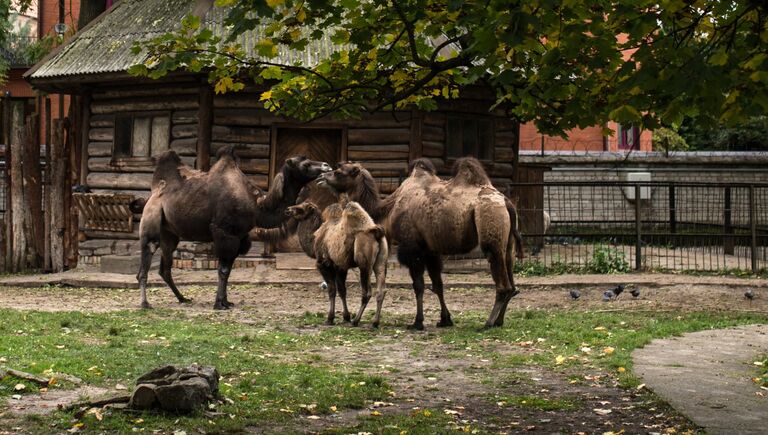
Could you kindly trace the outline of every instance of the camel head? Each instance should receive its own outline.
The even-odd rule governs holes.
[[[299,221],[305,220],[314,214],[319,212],[318,207],[313,203],[308,201],[287,208],[285,212],[287,216]]]
[[[338,168],[330,172],[323,174],[320,178],[319,184],[323,184],[328,186],[338,192],[342,193],[354,191],[355,188],[360,181],[360,177],[364,170],[365,170],[361,164],[352,162],[344,162],[339,164]]]
[[[325,162],[311,160],[304,156],[297,156],[286,159],[283,171],[286,177],[298,180],[303,184],[307,183],[318,178],[319,176],[332,170],[331,166]]]

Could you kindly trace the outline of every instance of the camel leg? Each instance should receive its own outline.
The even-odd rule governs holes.
[[[522,250],[522,240],[517,240],[519,236],[519,232],[515,230],[510,236],[510,238],[506,260],[508,278],[510,285],[511,291],[506,294],[504,303],[494,325],[499,327],[504,325],[504,319],[508,304],[512,297],[519,293],[516,289],[513,276],[515,259],[515,255],[511,252],[517,250]],[[518,254],[517,258],[521,258]]]
[[[423,257],[418,246],[411,246],[401,245],[398,249],[398,259],[400,263],[408,267],[411,278],[416,299],[417,310],[415,319],[413,324],[408,327],[408,329],[419,330],[424,330],[423,322],[424,318],[423,311],[424,277],[425,266],[423,261]]]
[[[385,285],[387,269],[387,263],[389,255],[388,245],[385,238],[381,240],[380,249],[376,263],[374,265],[374,270],[376,277],[377,294],[376,298],[377,302],[376,312],[372,324],[375,329],[379,327],[383,302],[385,298],[386,292]]]
[[[488,260],[491,266],[491,270],[494,281],[496,285],[496,297],[495,302],[485,326],[486,328],[496,326],[502,326],[506,308],[510,299],[518,293],[510,280],[511,274],[507,270],[507,260],[503,254],[496,249],[488,250]]]
[[[372,271],[370,265],[361,265],[359,270],[360,276],[361,298],[361,303],[358,312],[352,322],[352,326],[358,326],[364,312],[371,297],[372,292],[371,287],[371,273]]]
[[[431,289],[437,296],[440,304],[441,312],[441,318],[436,327],[448,327],[453,326],[450,313],[444,300],[443,283],[441,274],[442,272],[442,259],[438,256],[430,256],[425,258],[426,262],[426,267],[432,283]]]
[[[216,225],[211,224],[211,233],[213,237],[214,252],[219,261],[218,272],[218,286],[214,308],[216,310],[225,310],[230,308],[234,305],[228,301],[227,294],[227,285],[233,264],[244,243],[241,237],[235,236],[227,233]]]
[[[318,263],[317,264],[318,270],[327,284],[327,288],[329,301],[329,308],[326,321],[325,322],[326,325],[333,325],[335,316],[335,302],[337,289],[336,288],[336,273],[335,268],[331,265]]]
[[[348,309],[347,300],[347,291],[346,282],[348,270],[342,269],[336,269],[336,279],[335,277],[336,285],[336,289],[340,298],[342,303],[343,313],[343,322],[351,322],[351,315]]]
[[[141,308],[148,309],[152,308],[148,302],[146,294],[147,278],[153,255],[156,250],[158,245],[156,242],[150,241],[146,238],[142,238],[141,243],[141,262],[137,278],[141,292]]]
[[[179,241],[178,237],[170,233],[165,232],[162,237],[160,246],[161,252],[161,259],[159,273],[162,278],[172,291],[180,303],[186,303],[191,302],[191,299],[186,298],[182,295],[173,281],[172,274],[173,253],[177,246]]]

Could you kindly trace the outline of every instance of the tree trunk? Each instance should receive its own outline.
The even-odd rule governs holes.
[[[81,0],[78,21],[78,30],[81,29],[100,14],[105,11],[106,3],[104,0]]]
[[[54,124],[51,153],[51,183],[50,187],[51,221],[51,267],[53,272],[59,272],[64,270],[64,236],[65,232],[64,201],[64,193],[67,189],[66,184],[67,180],[66,167],[66,162],[64,150],[64,129],[63,120],[55,119]]]
[[[9,168],[11,175],[11,195],[12,225],[12,252],[10,268],[13,272],[24,270],[27,248],[26,232],[24,228],[24,214],[25,202],[24,198],[22,160],[23,150],[22,141],[24,117],[24,102],[16,102],[12,104],[11,115],[10,151],[12,163]]]
[[[23,178],[24,198],[27,205],[24,209],[24,217],[28,248],[27,267],[40,268],[41,260],[44,247],[43,227],[42,192],[40,157],[40,148],[38,140],[39,131],[38,126],[39,115],[35,114],[27,117],[24,137]]]

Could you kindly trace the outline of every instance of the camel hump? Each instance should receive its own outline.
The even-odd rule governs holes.
[[[236,159],[235,149],[235,145],[228,145],[219,149],[216,154],[217,159],[220,159],[224,157],[230,157],[234,159]]]
[[[179,181],[183,178],[180,172],[180,168],[184,165],[177,153],[171,149],[160,154],[156,159],[156,166],[153,176],[152,187],[155,188],[163,179],[167,182],[172,181]]]
[[[455,180],[469,184],[478,186],[492,184],[485,170],[480,162],[476,159],[472,157],[464,157],[456,160],[455,164],[453,165],[452,174]]]
[[[437,171],[435,166],[431,159],[427,158],[419,158],[414,160],[409,163],[408,172],[410,174],[417,168],[425,171],[433,175],[436,175]]]

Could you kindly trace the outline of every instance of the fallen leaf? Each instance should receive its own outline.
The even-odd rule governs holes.
[[[622,373],[626,372],[626,369],[624,367],[620,367],[616,370],[620,373]]]
[[[316,415],[310,415],[306,417],[307,419],[316,420],[320,419],[320,417]]]
[[[581,347],[581,352],[586,353],[591,353],[592,349],[588,347],[584,346],[586,347]]]
[[[14,390],[17,391],[22,391],[26,389],[26,385],[22,383],[21,383],[14,385]]]
[[[636,388],[636,390],[643,390],[641,389],[645,388],[646,384],[643,383],[643,384],[638,385]]]
[[[14,394],[13,396],[12,394],[12,399],[17,400],[21,400],[22,396],[18,394]]]
[[[375,416],[380,416],[382,415],[381,412],[375,410],[371,412],[370,415]]]
[[[66,346],[64,345],[56,345],[54,346],[58,349],[65,349]]]
[[[115,387],[116,390],[127,390],[127,387],[125,385],[117,383]]]
[[[561,355],[557,355],[555,359],[556,363],[557,364],[559,365],[564,363],[566,359],[565,357]]]
[[[612,347],[606,347],[603,349],[603,353],[607,355],[614,353],[615,349]]]
[[[758,366],[762,366],[765,364],[761,361],[756,361],[752,363],[755,365]]]
[[[0,363],[6,363],[7,361],[8,360],[4,357],[0,357]]]
[[[603,416],[610,414],[613,411],[610,409],[606,409],[596,408],[592,410],[597,414]]]
[[[329,410],[335,413],[336,411],[337,413],[337,406],[334,405],[329,407]]]
[[[450,409],[445,409],[444,412],[447,415],[459,415],[460,413],[458,411]]]

